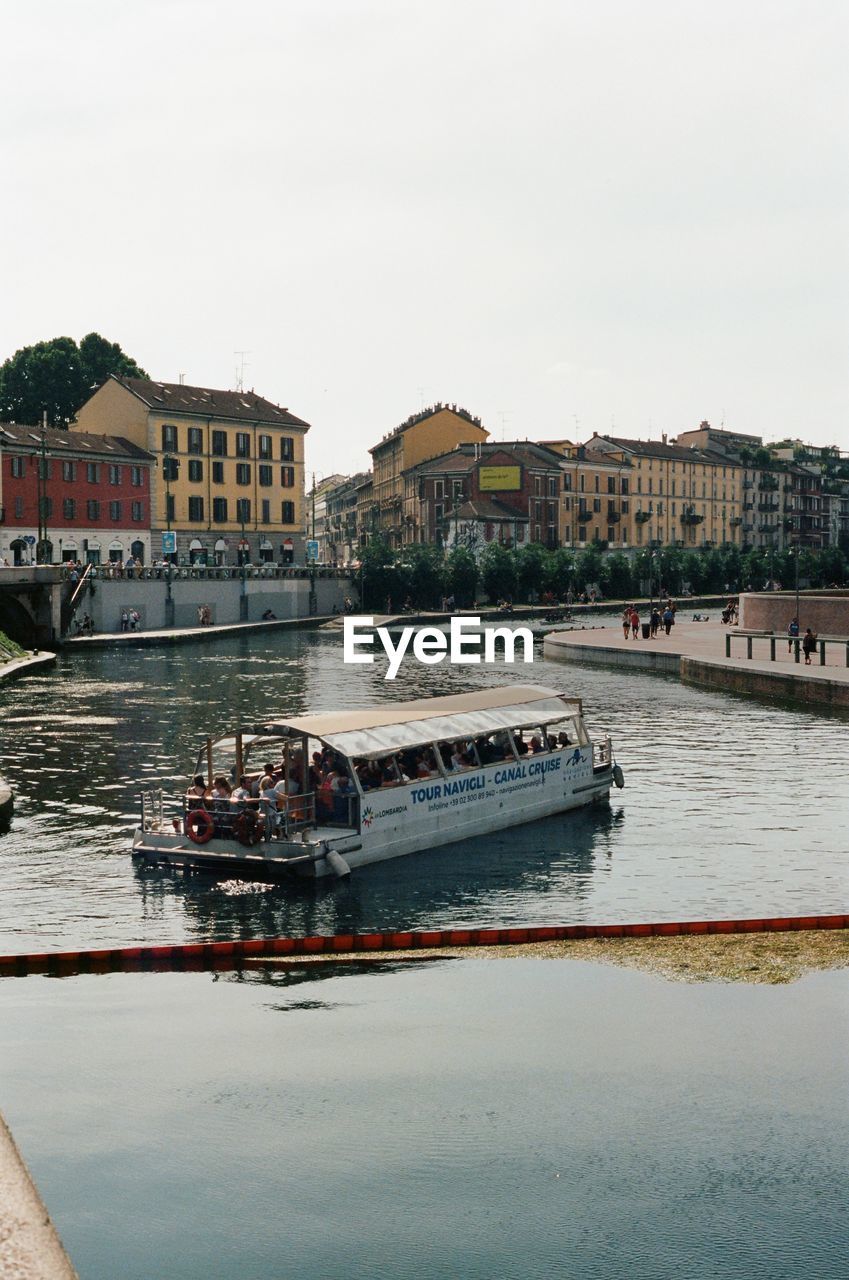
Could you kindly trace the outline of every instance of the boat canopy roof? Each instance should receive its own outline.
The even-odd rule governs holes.
[[[581,712],[580,699],[566,697],[555,690],[539,686],[514,685],[493,688],[465,694],[418,700],[405,703],[389,703],[365,709],[306,716],[257,726],[257,731],[266,734],[300,733],[320,739],[347,758],[381,756],[396,750],[434,742],[487,735],[505,729],[550,723]]]

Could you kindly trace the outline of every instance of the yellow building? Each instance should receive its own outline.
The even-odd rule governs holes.
[[[112,375],[80,409],[71,430],[118,435],[150,451],[158,460],[151,476],[151,520],[154,556],[176,538],[174,555],[181,561],[217,563],[303,562],[304,556],[304,440],[309,424],[252,392],[226,391]]]
[[[706,449],[667,443],[665,436],[661,442],[633,440],[595,435],[585,446],[587,452],[606,454],[613,461],[630,464],[629,542],[636,547],[657,544],[691,548],[742,542],[744,469],[739,463]]]
[[[459,444],[484,443],[490,435],[478,419],[457,405],[437,405],[409,418],[370,449],[373,465],[373,500],[378,512],[378,529],[389,545],[396,548],[414,540],[413,513],[404,511],[405,483],[403,473],[413,466],[451,451]]]
[[[548,449],[562,456],[561,471],[560,541],[565,546],[581,548],[592,542],[605,541],[610,549],[622,550],[632,546],[631,489],[633,467],[629,459],[565,440],[541,441]]]

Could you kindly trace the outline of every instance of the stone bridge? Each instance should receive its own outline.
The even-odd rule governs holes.
[[[10,568],[0,566],[0,630],[25,648],[50,648],[59,642],[67,619],[63,615],[70,615],[70,596],[72,587],[63,568],[56,566],[19,566]]]

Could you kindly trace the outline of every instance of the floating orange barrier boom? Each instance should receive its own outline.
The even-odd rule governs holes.
[[[504,946],[552,941],[603,938],[634,938],[841,929],[849,927],[849,914],[622,924],[593,924],[414,931],[395,931],[288,938],[254,939],[0,956],[0,975],[25,975],[31,973],[66,975],[73,973],[181,969],[237,968],[263,957],[327,956],[459,947]]]

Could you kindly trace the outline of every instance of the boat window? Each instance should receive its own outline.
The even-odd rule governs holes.
[[[381,770],[381,781],[380,785],[383,787],[392,787],[400,785],[409,780],[403,774],[399,766],[396,755],[392,754],[379,760],[378,762]]]
[[[468,739],[456,739],[454,740],[442,740],[437,744],[446,772],[453,773],[479,767],[480,763],[474,740]]]
[[[581,720],[575,717],[570,717],[547,725],[546,729],[552,750],[561,750],[572,749],[577,745],[585,745],[588,740]]]

